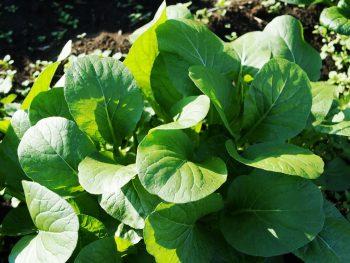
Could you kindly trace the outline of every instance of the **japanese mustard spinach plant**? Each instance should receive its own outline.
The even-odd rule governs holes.
[[[224,42],[204,25],[191,19],[191,14],[184,6],[166,7],[164,2],[152,21],[134,34],[134,42],[124,63],[113,58],[85,57],[77,59],[66,72],[64,87],[48,88],[59,62],[50,65],[41,74],[19,111],[14,115],[0,149],[1,181],[5,191],[21,200],[21,205],[9,212],[2,223],[1,235],[23,236],[14,247],[9,258],[9,262],[157,262],[161,263],[252,262],[273,262],[278,256],[292,253],[306,262],[350,262],[350,224],[325,197],[323,191],[335,177],[324,173],[324,162],[306,142],[307,135],[340,137],[349,136],[328,120],[333,100],[333,87],[319,81],[321,60],[317,51],[304,41],[302,23],[290,16],[278,16],[260,32],[250,32],[229,43]],[[343,176],[340,188],[350,188],[349,180]],[[346,167],[347,158],[339,159]]]

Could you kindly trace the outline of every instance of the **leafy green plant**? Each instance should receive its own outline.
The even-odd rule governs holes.
[[[310,5],[320,3],[330,7],[324,8],[320,16],[320,24],[335,32],[344,35],[350,35],[350,0],[341,0],[337,1],[327,0],[280,0],[280,1],[291,4],[300,5]]]
[[[324,159],[326,172],[332,168],[328,160],[316,155],[305,138],[323,136],[338,140],[346,133],[327,121],[334,111],[333,87],[319,81],[321,57],[304,39],[301,23],[291,16],[276,17],[262,32],[248,33],[229,43],[223,42],[203,24],[188,18],[183,8],[169,10],[163,3],[154,20],[137,32],[132,48],[123,63],[114,58],[89,55],[78,59],[66,70],[64,86],[49,89],[52,78],[60,61],[51,64],[43,71],[22,105],[22,109],[15,114],[0,148],[0,178],[5,191],[17,197],[23,203],[5,217],[1,229],[2,235],[23,236],[13,249],[9,258],[9,262],[98,262],[102,259],[111,262],[272,262],[275,256],[291,253],[308,262],[349,262],[350,224],[326,198],[321,189],[328,189],[332,173],[324,173]],[[346,167],[350,157],[339,155]],[[343,182],[338,190],[350,187]]]

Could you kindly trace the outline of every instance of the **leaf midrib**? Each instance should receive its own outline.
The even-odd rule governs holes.
[[[95,67],[94,63],[91,63],[94,73],[96,77],[97,82],[103,97],[104,107],[107,119],[108,126],[110,133],[111,133],[113,142],[116,147],[118,144],[118,143],[115,132],[114,131],[111,120],[109,115],[108,108],[106,100],[106,97],[104,92],[103,87],[101,83],[96,70]]]

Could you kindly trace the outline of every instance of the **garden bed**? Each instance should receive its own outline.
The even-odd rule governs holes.
[[[137,1],[137,5],[132,1],[126,4],[122,4],[117,1],[107,1],[102,7],[100,1],[73,1],[69,5],[54,1],[50,5],[43,1],[38,1],[34,4],[24,1],[17,5],[13,6],[12,1],[5,0],[0,5],[0,9],[6,6],[10,9],[1,13],[0,28],[6,33],[11,31],[16,32],[0,39],[0,58],[9,53],[14,60],[13,68],[18,72],[13,82],[18,88],[27,78],[32,78],[34,68],[30,66],[38,59],[42,60],[55,61],[57,55],[65,42],[69,39],[73,40],[72,54],[77,56],[83,53],[89,54],[94,52],[98,49],[102,51],[108,50],[112,54],[118,53],[127,54],[131,46],[129,39],[130,34],[137,28],[152,18],[161,1]],[[305,39],[319,52],[322,47],[322,36],[313,33],[318,22],[322,7],[318,6],[312,6],[305,9],[284,4],[278,12],[271,13],[257,0],[250,1],[239,0],[226,7],[223,13],[213,11],[206,18],[199,14],[198,19],[208,19],[208,27],[225,41],[234,31],[238,37],[248,32],[261,30],[276,17],[283,14],[289,14],[299,19],[303,23]],[[340,210],[345,216],[349,213],[349,209],[343,205],[348,201],[343,192],[328,191],[327,196]],[[328,80],[330,72],[336,69],[334,61],[327,57],[323,62],[320,80]],[[211,11],[214,7],[214,1],[193,1],[192,12],[205,8]],[[5,263],[12,245],[18,240],[14,238],[5,238],[5,245],[2,250],[1,259]],[[10,207],[9,202],[1,199],[0,208],[2,212],[0,221]],[[302,262],[291,253],[283,257],[286,262]],[[60,68],[61,73],[56,76],[56,81],[64,72]],[[23,96],[19,94],[17,101],[23,100]],[[168,1],[169,4],[178,1]]]

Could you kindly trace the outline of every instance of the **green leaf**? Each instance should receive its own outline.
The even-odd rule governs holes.
[[[20,236],[33,233],[36,231],[36,227],[34,225],[32,221],[29,213],[27,207],[23,207],[21,206],[16,208],[9,211],[4,218],[1,224],[1,226],[0,235],[7,236]]]
[[[321,25],[322,25],[337,33],[344,35],[350,35],[350,4],[346,4],[346,1],[340,1],[338,5],[323,9],[323,10],[320,16],[320,21]]]
[[[130,42],[133,43],[141,36],[147,34],[145,34],[147,31],[150,32],[152,28],[153,27],[159,23],[158,21],[161,19],[165,19],[167,18],[166,14],[165,9],[168,9],[168,7],[166,7],[166,3],[164,0],[162,3],[157,10],[157,11],[154,17],[151,21],[137,29],[129,36]]]
[[[211,242],[211,236],[207,233],[206,229],[196,222],[201,218],[208,214],[218,211],[223,208],[223,202],[220,195],[214,194],[196,202],[181,204],[176,204],[162,203],[158,205],[155,211],[146,219],[146,223],[144,231],[144,236],[146,247],[148,252],[155,257],[158,263],[196,263],[211,262],[214,251]]]
[[[152,195],[145,190],[138,179],[136,178],[120,189],[116,189],[114,193],[104,193],[99,201],[100,205],[108,214],[117,219],[125,224],[137,229],[141,229],[144,228],[144,220],[154,209],[158,204],[161,200],[156,196]]]
[[[83,214],[84,214],[98,218],[100,217],[100,206],[98,205],[97,198],[93,196],[86,192],[82,192],[84,193],[81,193],[77,196],[72,197],[68,199],[66,199],[70,204],[78,215]]]
[[[228,196],[228,208],[223,215],[221,219],[221,230],[229,244],[239,251],[251,255],[268,257],[288,253],[305,245],[314,239],[317,234],[321,231],[324,223],[323,202],[322,194],[313,183],[305,179],[279,174],[257,173],[246,176],[241,176],[234,180],[230,188]]]
[[[326,218],[323,229],[312,242],[294,252],[294,254],[301,258],[303,260],[308,263],[345,263],[350,262],[350,252],[349,248],[350,240],[350,224],[330,202],[326,201],[325,200],[324,207]]]
[[[64,91],[66,100],[71,113],[80,129],[89,135],[94,141],[103,143],[105,141],[115,146],[119,146],[122,140],[127,136],[131,135],[135,128],[141,116],[143,109],[143,100],[142,95],[133,77],[127,68],[118,60],[111,58],[100,58],[96,56],[88,56],[78,59],[67,71]]]
[[[0,132],[5,134],[7,132],[8,128],[10,125],[10,120],[4,119],[6,120],[0,120]]]
[[[174,121],[170,123],[158,126],[156,129],[170,130],[177,129],[185,129],[190,128],[194,126],[203,120],[207,115],[209,111],[210,105],[210,99],[204,95],[194,96],[186,97],[174,105],[170,110],[172,117]]]
[[[188,8],[188,3],[176,3],[178,4],[168,6],[166,9],[166,12],[168,19],[193,19],[193,16]]]
[[[69,40],[64,46],[61,51],[58,57],[57,61],[62,61],[68,58],[72,51],[72,40]]]
[[[310,5],[314,3],[322,2],[322,0],[279,0],[282,2],[289,3],[287,4],[302,5]]]
[[[55,263],[66,262],[73,252],[77,243],[79,224],[77,216],[72,208],[66,201],[56,194],[50,191],[46,188],[36,183],[27,181],[23,181],[23,186],[27,205],[32,219],[39,232],[36,236],[27,236],[21,239],[15,246],[11,252],[9,259],[10,263],[16,262],[17,263],[25,262],[42,263],[50,262]]]
[[[324,163],[320,157],[308,150],[291,144],[279,143],[262,143],[253,145],[243,152],[242,157],[238,154],[234,144],[231,140],[226,142],[226,147],[230,155],[236,160],[246,165],[264,170],[283,173],[285,174],[303,177],[309,179],[314,179],[320,176],[323,172]]]
[[[312,102],[311,87],[307,76],[299,66],[284,59],[273,59],[266,63],[255,77],[247,93],[244,103],[243,126],[243,136],[240,141],[250,140],[250,142],[263,141],[284,141],[297,135],[304,129],[311,110]]]
[[[108,233],[106,228],[102,222],[95,218],[89,215],[80,214],[79,216],[78,214],[79,224],[79,235],[78,246],[82,247],[98,239],[104,238],[108,236]]]
[[[238,116],[240,107],[239,102],[237,100],[238,94],[237,90],[229,79],[214,70],[212,70],[203,66],[193,66],[189,68],[189,75],[192,80],[196,85],[204,94],[208,96],[215,107],[221,118],[225,126],[232,135],[235,135],[232,129],[230,123]]]
[[[314,125],[320,124],[324,119],[327,115],[331,107],[333,101],[335,86],[330,84],[327,82],[312,82],[311,85],[311,90],[313,99],[312,100],[312,106],[311,111],[314,119],[313,124]]]
[[[135,245],[140,242],[142,238],[142,233],[141,235],[133,229],[129,228],[122,223],[119,225],[115,234],[115,239],[117,246],[118,251],[120,252],[124,252],[128,250],[131,247]]]
[[[97,152],[87,157],[79,164],[78,171],[79,181],[82,187],[88,192],[92,194],[96,194],[111,193],[116,191],[122,187],[126,184],[133,178],[137,175],[135,165],[130,165],[126,166],[118,164],[116,162],[106,158],[103,154]]]
[[[272,54],[271,53],[270,42],[267,34],[265,34],[262,32],[254,31],[256,32],[250,32],[245,34],[232,42],[232,46],[237,53],[240,59],[241,67],[241,75],[243,76],[247,74],[254,76],[261,67],[270,60]]]
[[[322,185],[325,190],[336,191],[344,191],[348,189],[350,189],[350,165],[349,165],[342,159],[338,157],[336,157],[331,161],[326,164],[324,173],[321,176],[318,180],[317,179],[318,184]]]
[[[70,113],[66,101],[65,101],[63,88],[55,88],[50,90],[42,92],[35,97],[32,102],[30,106],[29,113],[29,118],[32,125],[34,125],[40,120],[49,117],[53,117],[55,116],[73,120],[73,118]]]
[[[117,250],[116,243],[113,237],[108,237],[106,238],[100,239],[91,243],[83,248],[78,255],[75,260],[74,263],[83,263],[100,262],[102,259],[104,263],[121,263],[122,261],[120,255]]]
[[[325,124],[321,124],[314,127],[314,129],[318,132],[328,134],[343,136],[350,136],[350,121],[344,121],[337,123]]]
[[[77,169],[80,161],[96,149],[90,139],[83,133],[78,128],[74,122],[60,117],[50,117],[39,121],[35,126],[28,129],[18,147],[18,152],[19,160],[24,171],[32,180],[41,184],[50,189],[63,195],[69,195],[74,192],[83,190],[78,182]]]
[[[56,62],[49,65],[43,70],[34,83],[30,91],[24,100],[22,104],[21,109],[25,110],[29,109],[31,104],[33,100],[40,92],[49,90],[50,86],[50,84],[57,69],[60,64],[60,60]]]
[[[139,36],[134,43],[129,51],[128,55],[125,60],[124,63],[132,73],[137,83],[140,87],[145,97],[149,102],[154,109],[158,114],[162,115],[162,111],[158,104],[155,100],[151,85],[151,80],[150,80],[152,68],[155,60],[159,53],[157,40],[155,31],[158,26],[163,23],[167,20],[166,11],[166,5],[164,1],[158,10],[156,16],[152,22],[152,26]]]
[[[0,145],[0,174],[6,178],[6,183],[10,186],[17,190],[22,191],[21,181],[27,178],[23,171],[18,159],[17,150],[18,146],[23,135],[30,126],[28,115],[25,111],[21,110],[16,111],[11,120],[11,124],[8,129],[5,137]]]
[[[17,97],[17,94],[12,94],[14,93],[10,94],[0,100],[0,103],[5,104],[9,104],[13,102]]]
[[[226,180],[227,176],[226,164],[220,158],[212,157],[201,163],[196,163],[191,160],[194,154],[193,146],[189,137],[182,130],[155,130],[147,135],[138,147],[136,163],[139,177],[142,184],[150,193],[157,195],[167,202],[184,203],[199,200],[209,195],[219,188]]]
[[[238,72],[239,66],[239,62],[234,51],[229,49],[222,40],[213,33],[202,23],[186,19],[180,19],[178,20],[168,20],[157,28],[157,38],[160,52],[168,52],[177,55],[188,62],[192,65],[201,65],[215,70],[223,74]]]
[[[199,95],[200,92],[188,76],[188,68],[190,67],[190,63],[179,56],[175,54],[163,52],[159,54],[154,63],[151,74],[151,84],[155,99],[165,113],[169,114],[169,105],[173,105],[183,98],[195,95]]]
[[[307,74],[311,81],[317,81],[320,77],[320,71],[322,64],[320,56],[318,52],[304,40],[302,23],[295,18],[289,15],[284,15],[275,18],[265,27],[264,32],[269,35],[269,36],[273,57],[286,59],[299,65]]]

